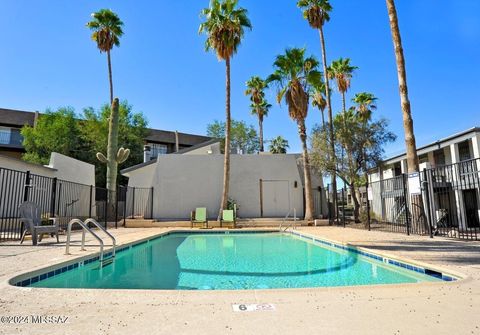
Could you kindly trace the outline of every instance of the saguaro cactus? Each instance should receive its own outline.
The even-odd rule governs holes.
[[[106,184],[107,190],[113,193],[116,189],[116,185],[118,165],[126,161],[130,153],[130,149],[124,149],[123,147],[117,150],[118,146],[119,113],[119,99],[115,98],[112,103],[111,110],[111,114],[109,120],[109,132],[108,139],[107,156],[99,152],[95,155],[99,161],[107,165]]]

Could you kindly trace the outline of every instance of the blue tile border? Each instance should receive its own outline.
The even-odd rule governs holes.
[[[305,239],[313,240],[315,242],[351,252],[382,262],[411,271],[430,276],[440,279],[444,281],[454,281],[459,280],[452,276],[444,274],[438,271],[407,263],[399,261],[364,251],[352,246],[350,246],[328,242],[319,238],[312,238],[311,236],[307,236],[297,232],[291,231],[290,233]]]
[[[448,282],[458,280],[454,277],[431,269],[421,267],[391,259],[361,250],[355,247],[341,244],[337,244],[320,238],[302,234],[295,231],[290,231],[286,233],[308,240],[331,247],[351,252],[382,262],[408,270],[431,276]],[[199,231],[172,231],[147,239],[134,242],[116,249],[116,255],[132,248],[147,244],[154,240],[161,239],[171,235],[188,234],[194,235],[207,234],[249,234],[272,233],[278,233],[280,230],[260,230],[254,231],[250,230],[238,231],[208,230],[201,230]],[[66,265],[50,271],[35,276],[30,278],[20,280],[11,285],[25,287],[74,269],[87,265],[99,260],[99,255],[74,263]],[[104,259],[112,256],[112,250],[104,254]]]

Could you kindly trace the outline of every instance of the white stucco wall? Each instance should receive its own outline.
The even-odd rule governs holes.
[[[42,165],[30,163],[24,161],[16,158],[2,155],[0,155],[0,168],[4,168],[23,172],[30,171],[31,173],[48,177],[55,177],[56,172],[53,168],[49,168]]]
[[[154,218],[159,219],[185,219],[189,217],[190,211],[198,207],[207,207],[209,218],[217,218],[222,190],[223,176],[223,165],[224,155],[211,155],[165,155],[158,158],[157,162],[130,172],[126,174],[129,178],[129,186],[136,187],[154,187]],[[265,199],[276,204],[276,213],[272,213],[272,206],[270,206],[269,216],[284,217],[290,209],[296,208],[299,217],[303,215],[303,197],[302,180],[298,164],[298,155],[231,155],[230,189],[229,196],[239,204],[239,217],[260,217],[260,178],[268,183],[264,188],[264,211],[266,206]],[[312,188],[323,187],[322,178],[314,175]],[[277,180],[283,185],[289,185],[280,189],[269,186]]]
[[[58,179],[60,179],[87,185],[95,185],[95,166],[91,164],[54,152],[51,155],[49,166],[56,170],[55,175]]]

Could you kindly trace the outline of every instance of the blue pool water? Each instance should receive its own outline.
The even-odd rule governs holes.
[[[440,279],[389,265],[353,252],[326,246],[286,233],[217,233],[199,234],[175,233],[133,247],[118,254],[113,263],[100,269],[97,261],[28,285],[32,287],[65,288],[156,289],[175,289],[179,290],[202,289],[225,289],[229,290],[246,289],[292,288],[405,283],[412,283],[428,281],[439,281]]]

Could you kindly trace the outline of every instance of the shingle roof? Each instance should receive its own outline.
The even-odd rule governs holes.
[[[169,143],[174,144],[176,143],[175,138],[175,131],[169,131],[153,129],[149,129],[150,134],[145,138],[146,141],[151,142]],[[211,140],[211,137],[189,134],[182,133],[178,133],[179,140],[179,144],[182,145],[191,146],[195,145]]]
[[[6,125],[10,126],[23,127],[24,125],[28,125],[33,126],[35,118],[35,113],[31,112],[15,110],[0,108],[0,125]]]

